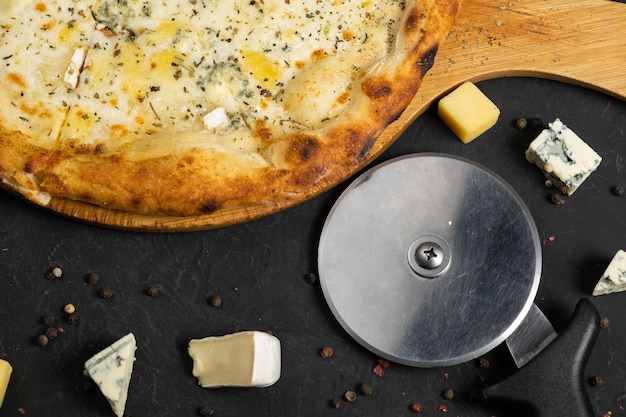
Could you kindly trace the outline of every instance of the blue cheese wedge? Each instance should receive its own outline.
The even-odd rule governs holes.
[[[592,148],[557,118],[554,122],[549,124],[548,129],[543,130],[530,145],[526,152],[526,159],[540,168],[548,180],[562,192],[567,195],[572,195],[581,184],[596,170],[602,159]]]
[[[229,386],[236,387],[266,387],[274,384],[279,380],[281,371],[281,359],[280,342],[276,337],[264,332],[256,331],[247,331],[216,337],[209,337],[191,340],[188,347],[188,352],[193,360],[193,375],[197,377],[199,385],[205,388],[209,388]]]
[[[96,384],[109,403],[115,415],[119,417],[123,417],[127,398],[129,386],[135,358],[136,342],[134,335],[129,333],[85,362],[85,374],[89,376]]]
[[[614,256],[600,279],[597,283],[592,293],[593,296],[597,296],[624,291],[626,290],[626,252],[620,249]]]

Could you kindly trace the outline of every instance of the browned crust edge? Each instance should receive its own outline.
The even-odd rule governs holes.
[[[28,144],[19,132],[0,131],[0,169],[10,177],[22,172],[29,174],[38,179],[40,187],[53,197],[73,199],[103,207],[131,213],[173,216],[191,216],[206,215],[230,208],[251,205],[266,205],[272,207],[284,207],[309,198],[347,178],[375,157],[370,151],[380,133],[404,111],[416,93],[424,76],[433,64],[439,44],[451,29],[461,1],[451,0],[433,0],[418,3],[417,7],[408,12],[404,26],[404,35],[408,44],[416,44],[396,74],[370,77],[362,82],[361,90],[366,109],[359,107],[357,112],[319,132],[303,132],[280,138],[271,146],[283,153],[290,169],[260,168],[234,178],[216,175],[199,175],[195,164],[211,165],[214,161],[197,149],[190,149],[174,155],[138,161],[128,160],[124,156],[68,151],[50,151]],[[29,183],[20,185],[24,188],[14,187],[29,199],[33,200]]]

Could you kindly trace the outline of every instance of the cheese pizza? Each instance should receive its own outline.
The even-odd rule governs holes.
[[[337,183],[359,169],[381,132],[406,109],[435,58],[437,48],[452,26],[461,0],[89,0],[47,0],[36,2],[0,0],[0,177],[3,183],[37,204],[46,206],[51,198],[70,199],[125,212],[191,217],[243,205],[279,205],[308,198],[317,190]]]

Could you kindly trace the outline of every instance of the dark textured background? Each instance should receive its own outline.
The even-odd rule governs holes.
[[[310,285],[305,278],[316,269],[316,246],[325,217],[346,183],[320,196],[278,214],[237,226],[200,232],[171,234],[126,232],[75,222],[28,204],[5,193],[0,193],[0,357],[9,360],[15,368],[0,416],[18,416],[21,406],[29,416],[112,416],[109,406],[96,389],[84,390],[83,364],[86,359],[131,330],[137,336],[138,350],[127,405],[128,416],[194,416],[201,405],[213,408],[216,416],[410,416],[409,404],[422,402],[425,416],[441,415],[437,408],[446,404],[450,416],[493,416],[471,397],[481,376],[494,383],[516,370],[503,345],[486,355],[492,366],[481,370],[475,361],[445,368],[419,369],[392,364],[383,378],[371,372],[378,359],[349,338],[330,313],[319,287]],[[621,405],[626,402],[626,293],[592,298],[590,292],[617,249],[626,248],[625,198],[612,195],[611,186],[625,183],[624,158],[626,151],[626,103],[604,95],[569,85],[537,79],[507,78],[477,84],[503,111],[497,125],[471,144],[464,145],[440,122],[433,108],[422,115],[379,160],[414,152],[433,151],[461,155],[494,170],[517,190],[531,210],[542,240],[543,276],[536,301],[559,331],[565,327],[579,298],[589,297],[611,324],[600,333],[586,371],[586,378],[601,374],[605,384],[587,387],[597,416],[611,410],[614,416],[626,415]],[[254,329],[272,331],[282,342],[282,377],[276,385],[261,389],[205,389],[198,387],[186,349],[188,339]],[[553,207],[541,172],[524,160],[524,151],[535,133],[515,131],[511,122],[520,116],[541,118],[548,123],[558,116],[605,158],[600,167],[562,207]],[[366,381],[374,385],[374,394],[332,410],[327,402]],[[43,349],[33,341],[44,328],[40,317],[52,313],[65,332]],[[63,304],[75,303],[81,322],[73,326],[64,321]],[[64,278],[52,281],[43,277],[52,266],[63,267]],[[101,276],[100,285],[85,284],[84,275],[92,270]],[[323,360],[317,353],[324,344],[334,348],[335,356]],[[115,292],[111,300],[98,298],[97,290],[105,285]],[[213,295],[221,295],[224,305],[217,310],[206,301]],[[148,284],[161,288],[155,299],[143,293]],[[440,396],[447,387],[455,390],[456,398],[450,402]]]

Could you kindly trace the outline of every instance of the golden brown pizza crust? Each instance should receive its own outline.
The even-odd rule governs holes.
[[[381,132],[402,113],[416,93],[425,74],[432,65],[439,45],[451,28],[459,6],[460,0],[430,0],[416,2],[416,7],[407,12],[398,44],[404,56],[388,57],[377,72],[359,81],[352,93],[350,107],[339,117],[314,130],[306,130],[278,138],[262,124],[257,125],[254,133],[264,164],[245,155],[195,146],[175,148],[165,156],[144,158],[109,149],[103,144],[60,148],[52,150],[36,146],[37,138],[26,138],[23,133],[9,130],[0,119],[0,167],[4,181],[33,201],[41,203],[39,195],[72,199],[128,212],[185,216],[207,214],[229,207],[264,204],[270,205],[301,201],[346,178],[370,160],[369,152]]]

